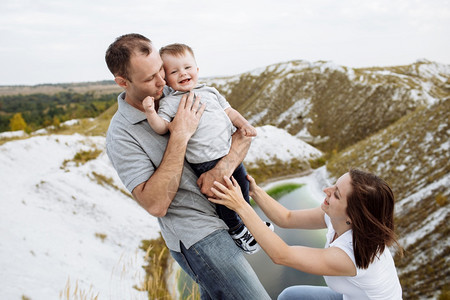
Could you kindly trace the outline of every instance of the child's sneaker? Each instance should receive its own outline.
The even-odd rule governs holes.
[[[243,225],[235,231],[234,232],[230,232],[230,234],[235,243],[247,254],[252,254],[256,253],[261,249],[259,245],[245,225]],[[274,232],[274,228],[272,224],[268,222],[264,223]]]
[[[269,222],[265,221],[264,223],[265,223],[267,227],[270,227],[268,228],[272,230],[270,231],[274,231],[274,226]]]
[[[238,246],[247,254],[253,254],[259,251],[260,250],[260,246],[259,246],[254,238],[245,225],[242,225],[240,228],[233,232],[229,232],[232,238],[236,244]]]

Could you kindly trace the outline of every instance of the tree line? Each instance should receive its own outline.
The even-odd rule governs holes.
[[[67,92],[58,92],[60,93],[50,94],[39,93],[27,95],[14,95],[0,96],[0,132],[19,130],[24,130],[29,132],[52,125],[57,126],[62,122],[73,119],[90,118],[96,117],[107,109],[116,102],[117,97],[116,93],[97,95],[92,92],[81,93]]]

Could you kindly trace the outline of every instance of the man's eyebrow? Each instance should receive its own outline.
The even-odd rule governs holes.
[[[163,69],[163,64],[161,64],[161,66],[159,70],[153,74],[147,77],[147,80],[149,80],[153,79],[156,75],[157,74]]]

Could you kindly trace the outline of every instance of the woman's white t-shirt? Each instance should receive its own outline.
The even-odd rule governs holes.
[[[382,299],[391,300],[402,299],[402,290],[392,256],[388,248],[385,248],[385,251],[371,263],[367,269],[361,269],[356,267],[352,241],[352,230],[348,230],[334,241],[330,243],[335,235],[335,231],[331,223],[329,216],[325,214],[325,221],[328,227],[326,247],[337,247],[341,249],[348,255],[355,265],[357,272],[356,276],[351,277],[347,276],[323,276],[328,286],[335,291],[344,295],[343,300]]]

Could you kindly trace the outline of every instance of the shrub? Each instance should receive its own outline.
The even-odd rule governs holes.
[[[447,197],[441,193],[438,193],[436,196],[436,202],[440,207],[441,205],[441,207],[446,205],[447,203]]]
[[[27,128],[27,124],[23,118],[22,115],[22,113],[17,113],[13,115],[13,116],[10,120],[9,126],[11,131],[26,130]]]
[[[104,242],[105,238],[106,240],[107,235],[102,233],[95,233],[95,236],[100,239],[101,239],[102,242]]]
[[[61,168],[64,169],[67,165],[68,163],[72,161],[76,163],[76,166],[79,166],[80,164],[84,164],[89,161],[95,159],[101,154],[102,150],[96,149],[89,151],[83,151],[83,150],[75,154],[73,158],[70,160],[64,160],[63,165]]]

